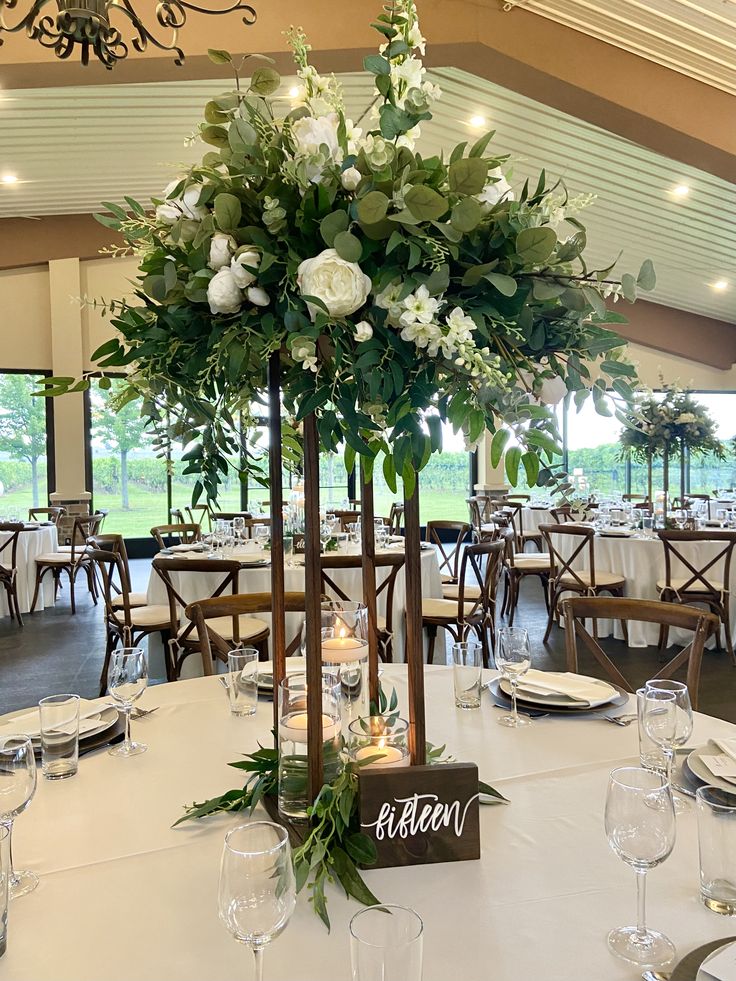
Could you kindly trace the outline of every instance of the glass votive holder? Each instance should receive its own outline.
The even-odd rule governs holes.
[[[79,726],[79,713],[80,697],[75,694],[62,694],[45,697],[39,701],[42,771],[45,777],[52,780],[62,779],[76,775],[78,768]]]
[[[348,753],[350,760],[363,768],[384,767],[402,767],[410,765],[408,742],[408,722],[396,715],[364,716],[354,720],[349,724]]]
[[[363,623],[365,608],[354,615],[345,611],[322,611],[323,624],[326,619],[332,624],[321,629],[321,653],[323,665],[336,673],[340,683],[343,702],[343,721],[346,726],[354,719],[369,714],[369,688],[368,665],[369,645]]]
[[[700,874],[700,896],[705,906],[712,911],[725,915],[736,915],[736,794],[713,786],[702,786],[697,789],[696,796]]]
[[[308,739],[307,674],[297,673],[288,676],[280,682],[278,695],[279,741],[278,794],[279,813],[293,820],[307,820],[308,794]],[[331,669],[323,670],[320,695],[324,781],[329,784],[337,778],[342,770],[341,750],[343,745],[341,710],[341,684]]]

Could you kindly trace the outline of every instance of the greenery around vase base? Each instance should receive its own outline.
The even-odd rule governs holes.
[[[358,783],[358,768],[376,761],[377,757],[368,757],[359,764],[347,760],[341,773],[333,782],[324,784],[314,803],[308,810],[309,829],[305,840],[293,853],[297,893],[307,885],[314,910],[329,931],[330,927],[325,890],[327,883],[340,882],[346,894],[366,906],[380,903],[361,877],[358,867],[375,865],[377,858],[374,842],[360,830]],[[250,814],[265,797],[277,798],[279,751],[259,746],[258,750],[229,765],[249,774],[244,786],[203,802],[186,806],[186,813],[174,823],[174,827],[188,820],[203,818],[216,813],[246,811]],[[427,763],[439,765],[452,761],[445,756],[445,746],[435,747],[427,742]],[[479,780],[479,792],[495,801],[506,802],[506,798],[488,784]]]

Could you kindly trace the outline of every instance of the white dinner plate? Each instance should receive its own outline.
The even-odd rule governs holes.
[[[118,710],[112,706],[103,709],[100,713],[96,723],[84,732],[80,731],[80,741],[98,734],[113,726],[118,720]],[[25,709],[4,716],[0,722],[0,735],[12,734],[12,718],[26,716],[29,710]],[[35,749],[40,747],[40,735],[36,726],[36,730],[29,733]],[[84,720],[80,720],[80,726],[85,722],[93,722],[94,716]]]
[[[239,563],[242,568],[255,568],[264,567],[270,565],[270,558],[262,558],[238,558]]]
[[[552,693],[545,695],[523,689],[523,679],[518,686],[517,693],[520,701],[542,707],[550,707],[582,710],[587,711],[610,703],[619,693],[613,686],[601,680],[580,675],[588,682],[600,686],[601,692],[600,697],[587,701],[572,698],[561,693]],[[508,696],[512,695],[510,683],[504,678],[500,678],[499,685],[501,691]]]
[[[258,686],[259,690],[271,692],[273,689],[273,661],[259,662],[258,669]],[[306,672],[306,658],[298,656],[294,656],[286,658],[286,675]]]
[[[736,778],[731,782],[723,778],[715,776],[699,758],[703,755],[719,755],[723,752],[712,742],[693,750],[687,757],[685,762],[693,775],[700,781],[706,784],[714,786],[732,793],[736,793]]]
[[[725,944],[707,956],[701,965],[696,976],[696,981],[712,981],[713,975],[707,971],[707,965],[724,951],[729,948],[736,947],[736,941],[732,941],[729,943]]]
[[[625,538],[629,538],[633,536],[634,532],[629,529],[617,529],[613,528],[600,531],[599,533],[600,537]]]

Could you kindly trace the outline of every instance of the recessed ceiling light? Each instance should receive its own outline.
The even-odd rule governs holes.
[[[299,91],[300,91],[298,86],[292,86],[288,92],[289,97],[293,99],[297,98],[299,95]]]
[[[485,117],[481,115],[475,115],[470,118],[469,123],[470,126],[475,129],[479,129],[485,127],[487,124]]]
[[[3,184],[14,184],[18,182],[18,178],[15,174],[5,173],[0,179]]]
[[[720,292],[724,291],[728,288],[729,284],[727,280],[723,279],[719,279],[711,284],[711,288],[715,290]]]
[[[681,184],[674,187],[671,192],[674,197],[682,199],[688,196],[690,189],[688,185],[684,184]]]

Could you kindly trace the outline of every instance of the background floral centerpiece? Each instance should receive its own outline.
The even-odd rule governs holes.
[[[227,51],[210,51],[211,60],[235,70],[236,87],[207,103],[198,135],[210,147],[200,162],[168,186],[151,211],[130,197],[98,219],[119,232],[141,263],[134,301],[105,303],[119,334],[95,352],[98,369],[128,369],[128,398],[145,395],[144,410],[162,441],[186,444],[187,473],[198,475],[193,496],[216,500],[223,475],[237,464],[240,436],[236,418],[264,391],[269,357],[279,351],[285,404],[297,420],[316,412],[321,443],[328,452],[345,445],[348,469],[359,453],[368,473],[379,456],[390,488],[402,477],[410,495],[418,472],[441,446],[441,423],[447,420],[473,444],[487,430],[494,433],[493,456],[505,454],[507,474],[513,484],[522,465],[529,483],[551,483],[559,474],[559,435],[547,404],[573,391],[580,401],[590,393],[604,412],[607,388],[622,400],[630,400],[636,371],[620,355],[622,341],[606,328],[626,320],[605,303],[655,286],[651,262],[616,282],[609,269],[591,270],[585,262],[586,234],[583,225],[566,210],[567,192],[559,182],[550,186],[545,175],[513,192],[507,179],[508,159],[493,149],[493,132],[430,157],[414,149],[421,125],[442,93],[427,78],[421,59],[425,46],[412,0],[396,0],[374,24],[383,39],[378,53],[365,59],[365,68],[375,76],[376,102],[362,128],[347,117],[337,79],[320,76],[308,62],[309,46],[300,30],[288,31],[301,86],[299,104],[281,118],[272,99],[281,79],[266,58],[256,62],[246,84]],[[89,375],[79,381],[47,379],[46,395],[95,384]]]

